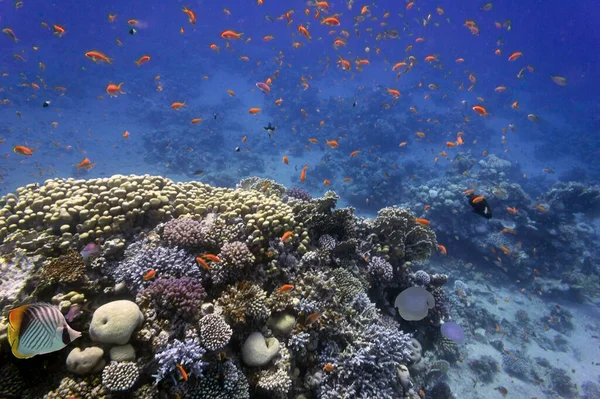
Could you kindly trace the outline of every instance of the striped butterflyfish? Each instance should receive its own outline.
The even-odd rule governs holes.
[[[76,339],[80,337],[81,333],[72,329],[67,323],[64,316],[57,307],[47,303],[34,303],[21,306],[9,311],[8,339],[13,353],[15,357],[23,359],[60,350]]]

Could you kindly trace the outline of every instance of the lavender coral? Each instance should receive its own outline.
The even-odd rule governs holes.
[[[150,281],[144,281],[143,276],[151,270],[155,271],[157,276],[188,277],[200,279],[201,275],[194,258],[182,249],[162,247],[154,247],[147,240],[143,240],[130,245],[130,246],[125,252],[125,259],[112,267],[112,277],[118,282],[125,282],[128,288],[135,293],[136,293],[146,286],[150,285]]]
[[[232,280],[237,280],[241,278],[246,267],[250,266],[254,263],[255,258],[245,243],[238,241],[228,242],[223,245],[218,256],[222,262],[213,265],[211,276],[214,282],[220,284]]]
[[[163,278],[155,280],[150,286],[139,293],[136,299],[136,303],[143,305],[148,304],[155,309],[159,318],[170,320],[173,324],[177,324],[183,321],[191,321],[196,318],[201,304],[206,295],[206,292],[198,280],[188,277],[183,277],[179,278]]]
[[[184,341],[175,339],[155,355],[155,358],[158,363],[158,370],[154,376],[158,382],[173,371],[177,370],[178,363],[184,368],[189,376],[200,376],[206,364],[202,359],[206,351],[201,345],[195,331],[191,330],[188,333]]]
[[[208,229],[202,222],[188,218],[181,218],[172,220],[164,224],[163,231],[163,238],[169,246],[176,246],[192,248],[200,246],[204,240]]]
[[[297,187],[294,187],[287,190],[286,193],[288,197],[296,199],[303,201],[308,201],[312,200],[312,195],[305,190],[301,188]]]
[[[383,281],[384,282],[390,282],[393,278],[393,269],[392,265],[383,258],[375,256],[370,259],[367,265],[368,272],[374,279]]]

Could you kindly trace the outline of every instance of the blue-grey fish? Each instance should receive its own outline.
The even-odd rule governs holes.
[[[8,339],[14,356],[23,359],[30,358],[36,355],[49,353],[60,350],[76,339],[80,337],[81,333],[72,329],[67,323],[64,316],[57,307],[47,303],[35,303],[21,306],[9,311]]]

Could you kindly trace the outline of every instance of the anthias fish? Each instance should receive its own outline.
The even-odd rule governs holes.
[[[492,211],[486,199],[482,196],[478,196],[473,193],[469,193],[467,196],[469,203],[473,209],[474,212],[488,219],[492,219]]]
[[[14,356],[21,359],[26,359],[37,355],[49,353],[60,350],[81,336],[81,333],[72,329],[67,323],[63,315],[58,308],[50,304],[44,303],[35,303],[18,307],[9,311],[8,339]]]

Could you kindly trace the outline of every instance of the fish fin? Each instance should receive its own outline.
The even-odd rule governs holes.
[[[18,346],[19,340],[20,331],[24,313],[25,311],[30,305],[24,305],[17,308],[13,309],[9,311],[9,325],[7,331],[8,339],[10,344],[13,349],[14,354],[17,346]]]

